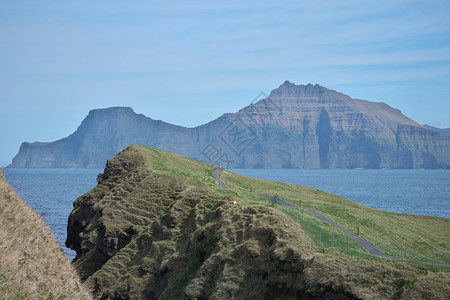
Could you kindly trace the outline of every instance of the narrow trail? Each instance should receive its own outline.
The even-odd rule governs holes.
[[[212,177],[218,182],[219,186],[221,186],[223,188],[228,189],[227,185],[221,180],[220,180],[219,176],[219,172],[223,170],[222,168],[217,168],[216,170],[212,172]]]
[[[311,213],[318,219],[322,221],[340,229],[347,233],[350,237],[370,254],[376,256],[394,260],[400,260],[400,259],[390,256],[386,254],[369,243],[360,237],[354,234],[342,227],[332,221],[323,215],[317,212],[307,208],[302,207],[300,208]],[[298,206],[268,194],[258,194],[268,198],[280,205],[291,207],[298,207]]]
[[[342,230],[346,233],[359,245],[367,251],[371,255],[392,260],[401,261],[402,259],[390,256],[386,254],[359,236],[354,234],[351,232],[332,221],[323,215],[313,210],[303,207],[300,208],[311,213],[318,219],[331,225]],[[257,195],[265,196],[278,204],[289,207],[298,207],[298,206],[286,201],[272,195],[262,193]],[[219,172],[223,170],[221,168],[217,168],[216,170],[211,173],[213,177],[218,183],[221,187],[228,189],[227,185],[219,178]],[[450,265],[441,264],[428,262],[420,262],[429,265],[444,267],[450,269]]]
[[[354,241],[367,251],[371,255],[379,257],[398,261],[402,261],[402,259],[390,256],[386,254],[365,240],[342,227],[327,218],[323,215],[317,212],[307,208],[302,207],[300,208],[311,213],[318,219],[340,229],[347,233]],[[271,195],[265,194],[258,194],[264,196],[281,205],[291,207],[298,207],[298,206]],[[444,267],[450,269],[450,265],[436,263],[426,262],[420,262],[422,263],[430,265]]]

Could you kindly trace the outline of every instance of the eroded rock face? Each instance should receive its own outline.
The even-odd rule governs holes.
[[[179,154],[214,165],[232,168],[450,168],[450,136],[444,132],[425,127],[404,116],[400,111],[385,104],[353,99],[346,95],[318,85],[296,85],[287,81],[265,98],[232,114],[225,114],[212,122],[193,128],[186,128],[151,119],[133,112],[131,108],[120,107],[92,110],[74,134],[64,139],[50,143],[23,143],[11,166],[16,167],[66,167],[101,168],[104,161],[131,144],[150,146]]]
[[[136,232],[131,223],[128,227],[122,226],[120,229],[108,226],[101,222],[101,218],[103,213],[103,208],[96,204],[104,200],[105,196],[109,199],[109,195],[117,177],[139,166],[143,162],[138,162],[132,157],[128,157],[126,162],[116,159],[109,160],[103,173],[98,175],[98,184],[97,188],[75,200],[74,205],[74,209],[69,217],[68,224],[68,236],[66,242],[66,246],[76,251],[76,256],[75,261],[81,257],[89,253],[96,258],[91,261],[95,267],[94,269],[98,269],[119,251],[130,242],[132,237]],[[82,275],[86,278],[90,273],[86,272]]]
[[[69,220],[67,245],[77,252],[75,264],[82,276],[91,286],[95,294],[103,299],[113,298],[118,299],[197,299],[208,295],[215,299],[233,298],[237,299],[291,297],[305,293],[298,288],[309,284],[303,274],[304,268],[309,262],[312,249],[311,245],[295,249],[290,240],[293,236],[302,237],[299,227],[284,224],[288,217],[273,209],[264,207],[241,207],[228,196],[220,196],[196,187],[181,187],[175,178],[157,174],[137,163],[126,166],[120,158],[133,156],[133,150],[129,148],[107,163],[103,179],[96,188],[76,200]],[[353,296],[346,291],[330,292],[335,296]],[[183,288],[179,291],[179,282],[183,282]],[[252,288],[247,286],[252,281]]]

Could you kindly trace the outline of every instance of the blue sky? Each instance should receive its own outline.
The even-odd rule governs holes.
[[[0,0],[0,141],[0,165],[8,165],[22,142],[51,141],[62,138],[72,133],[91,109],[114,106],[130,106],[136,111],[152,118],[190,127],[205,123],[227,112],[233,112],[247,105],[262,91],[269,93],[287,80],[299,84],[316,83],[360,99],[388,103],[419,123],[426,123],[439,127],[450,127],[450,1],[169,1],[16,1]]]

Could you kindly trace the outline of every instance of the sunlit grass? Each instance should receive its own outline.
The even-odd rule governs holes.
[[[87,290],[81,283],[75,270],[68,260],[52,235],[50,230],[31,208],[22,201],[7,183],[0,171],[0,299],[90,299],[91,297]]]
[[[145,153],[147,165],[152,169],[177,178],[182,184],[193,185],[212,190],[221,195],[235,196],[242,205],[266,205],[271,200],[257,195],[262,193],[279,196],[283,199],[297,205],[302,201],[302,206],[317,211],[344,228],[356,234],[359,226],[362,238],[389,255],[414,261],[434,261],[450,265],[450,251],[448,247],[450,243],[450,219],[434,217],[407,215],[378,210],[317,189],[289,184],[251,178],[227,171],[222,171],[220,175],[222,180],[228,184],[228,189],[220,188],[211,175],[215,168],[172,153],[151,148],[139,147]],[[305,211],[301,211],[302,218],[308,218],[326,233],[344,235],[343,231],[323,222],[317,221]],[[296,213],[282,208],[291,216]]]

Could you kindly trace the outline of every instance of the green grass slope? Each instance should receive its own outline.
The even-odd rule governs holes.
[[[227,182],[229,189],[220,188],[211,175],[213,167],[165,151],[132,145],[110,160],[96,187],[76,200],[69,220],[67,245],[77,251],[76,265],[97,296],[106,299],[289,299],[305,298],[366,299],[445,299],[449,297],[450,272],[446,269],[408,261],[393,261],[372,257],[351,241],[347,247],[326,246],[311,234],[312,229],[320,229],[320,237],[335,233],[337,237],[343,232],[317,220],[303,210],[298,217],[295,209],[273,206],[267,198],[261,197],[258,193],[276,194],[293,204],[302,199],[303,206],[316,210],[354,233],[359,226],[363,237],[381,248],[400,243],[402,251],[417,249],[410,257],[417,257],[423,249],[432,249],[436,260],[447,262],[450,224],[448,219],[403,215],[379,211],[315,189],[254,179],[225,171],[221,172],[221,179]],[[394,256],[390,249],[381,249]]]
[[[50,230],[31,208],[26,205],[15,193],[0,173],[0,299],[91,299],[89,292],[81,283],[75,270],[68,260],[52,235]]]

